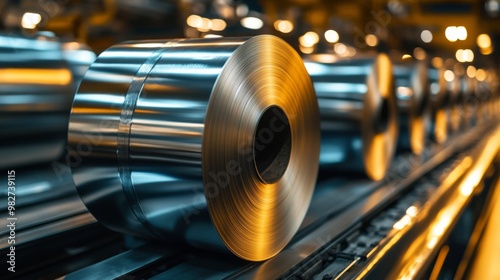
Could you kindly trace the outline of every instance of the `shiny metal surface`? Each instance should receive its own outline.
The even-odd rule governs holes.
[[[442,182],[439,188],[431,198],[422,205],[413,205],[418,210],[413,213],[411,218],[407,219],[408,223],[402,227],[394,225],[391,236],[382,245],[372,252],[367,264],[356,277],[356,279],[378,279],[384,277],[392,279],[417,279],[422,278],[423,269],[433,258],[456,222],[473,197],[481,191],[481,181],[486,175],[488,170],[494,162],[500,151],[500,146],[498,140],[500,136],[500,130],[497,126],[475,149],[470,155],[462,158],[456,166]]]
[[[416,154],[422,154],[428,135],[431,118],[431,104],[428,80],[427,67],[424,62],[412,61],[400,61],[394,63],[393,70],[396,87],[396,94],[398,102],[399,124],[398,150],[403,151],[410,150]]]
[[[248,260],[264,260],[276,254],[287,244],[299,227],[304,217],[313,192],[318,166],[320,135],[318,105],[311,82],[298,54],[282,40],[272,36],[259,36],[247,40],[226,38],[128,42],[113,46],[101,54],[87,72],[76,95],[70,119],[68,142],[71,148],[69,158],[77,190],[91,213],[101,222],[114,230],[135,235],[172,241],[183,240],[192,245],[232,251],[235,255]]]
[[[25,168],[18,168],[14,170],[17,176],[16,181],[16,206],[21,207],[38,204],[48,201],[53,201],[59,198],[64,197],[73,196],[78,197],[70,172],[65,172],[60,174],[55,172],[53,168],[49,165],[41,165]],[[8,192],[8,188],[2,188],[0,191],[0,200],[7,200]]]
[[[379,180],[384,177],[395,152],[398,134],[397,102],[395,94],[391,62],[386,55],[381,54],[376,56],[347,59],[341,59],[332,63],[325,63],[311,59],[306,59],[305,64],[314,84],[320,109],[322,134],[320,162],[322,172],[328,173],[332,170],[338,171],[343,170],[360,172],[372,179]]]
[[[438,143],[444,143],[448,137],[448,120],[450,117],[450,108],[449,104],[450,95],[447,89],[447,83],[444,76],[445,68],[441,67],[437,68],[429,65],[428,70],[429,85],[431,97],[432,111],[431,118],[432,118],[430,131],[431,139]]]
[[[56,38],[39,35],[31,38],[10,34],[0,34],[0,136],[2,140],[0,164],[0,168],[13,168],[24,165],[51,161],[56,159],[62,154],[66,138],[69,114],[76,86],[72,71],[62,50],[60,42]],[[79,68],[82,72],[90,63],[88,57],[92,55],[87,52],[87,57],[81,56],[81,52],[75,51],[71,54],[72,60],[79,60]]]

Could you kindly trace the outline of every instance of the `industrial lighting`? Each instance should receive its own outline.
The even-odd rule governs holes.
[[[299,38],[299,42],[302,46],[307,47],[311,47],[315,45],[319,41],[319,37],[317,33],[312,31],[309,31]]]
[[[491,47],[491,39],[489,35],[487,34],[479,34],[476,41],[478,46],[485,49]]]
[[[448,26],[445,30],[445,37],[451,42],[455,42],[458,40],[466,40],[468,35],[467,30],[464,26]]]
[[[464,62],[463,58],[463,54],[464,50],[462,49],[458,49],[456,52],[455,56],[457,60],[457,61],[462,62]]]
[[[500,11],[500,2],[499,4],[498,0],[487,0],[485,4],[485,9],[488,14],[491,17],[497,17]]]
[[[274,24],[275,29],[283,33],[290,33],[294,28],[294,26],[292,22],[288,20],[276,20]]]
[[[371,47],[375,47],[378,43],[378,39],[375,35],[371,34],[369,34],[365,36],[365,40],[367,45]]]
[[[23,14],[23,15],[21,23],[22,27],[26,29],[35,29],[37,25],[41,22],[42,18],[40,14],[36,13],[27,12]]]
[[[493,51],[493,47],[489,47],[487,48],[481,48],[480,50],[481,54],[486,55],[488,55],[492,53]]]
[[[215,31],[221,31],[225,29],[227,25],[225,21],[221,19],[212,19],[211,22],[211,29]]]
[[[420,47],[416,47],[413,52],[413,57],[414,55],[415,59],[420,60],[424,60],[426,57],[426,53],[424,49]]]
[[[463,26],[458,26],[456,29],[457,35],[457,39],[460,40],[466,40],[467,38],[467,29]]]
[[[242,18],[240,22],[243,27],[250,29],[258,30],[258,29],[262,28],[264,23],[263,22],[260,18],[254,17],[244,17],[246,18]]]
[[[196,15],[190,15],[187,19],[186,21],[189,26],[195,28],[197,28],[201,27],[202,22],[202,18],[200,16]]]
[[[223,37],[222,35],[214,34],[206,34],[202,37],[205,38],[218,38]]]
[[[481,82],[486,80],[486,71],[482,69],[477,69],[476,74],[476,79]]]
[[[337,54],[341,56],[345,56],[347,53],[348,49],[346,45],[342,43],[336,43],[334,46],[334,50]]]
[[[335,43],[339,41],[339,35],[337,31],[333,30],[327,30],[324,34],[326,40],[331,43]]]
[[[453,72],[454,71],[448,70],[446,70],[444,74],[444,77],[447,82],[452,82],[454,80],[455,76]]]
[[[438,57],[434,57],[431,62],[433,66],[433,67],[438,68],[439,68],[443,65],[443,61],[442,58]]]
[[[472,78],[476,77],[476,71],[477,71],[475,67],[473,65],[469,65],[467,68],[466,72],[468,77],[471,78]]]
[[[448,26],[445,30],[445,36],[450,42],[454,42],[458,40],[457,29],[457,27],[455,26]]]
[[[421,40],[426,43],[430,43],[433,39],[433,37],[432,33],[428,30],[423,30],[421,33]]]
[[[241,4],[237,6],[236,11],[236,15],[239,17],[244,17],[248,15],[249,11],[249,9],[247,5],[245,4]]]
[[[310,46],[311,47],[305,47],[307,46],[300,45],[299,48],[301,51],[302,52],[306,54],[310,54],[314,51],[314,47]]]

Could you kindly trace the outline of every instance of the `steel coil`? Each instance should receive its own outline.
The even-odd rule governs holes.
[[[429,66],[428,70],[429,86],[431,97],[431,104],[432,112],[431,117],[430,138],[437,143],[444,143],[448,137],[448,126],[450,114],[450,95],[447,89],[447,83],[445,79],[445,71],[444,67],[439,67]]]
[[[381,54],[374,56],[360,57],[348,59],[340,59],[332,63],[322,62],[313,58],[306,59],[305,63],[308,71],[311,76],[317,96],[320,110],[322,135],[321,144],[320,167],[322,172],[329,173],[336,170],[354,172],[365,175],[374,180],[379,180],[384,177],[392,161],[396,148],[398,133],[397,102],[395,94],[391,62],[386,55]]]
[[[115,230],[137,236],[172,241],[183,240],[192,245],[227,250],[244,259],[256,261],[267,259],[278,253],[290,240],[301,224],[311,199],[317,175],[320,139],[319,112],[314,90],[300,57],[288,44],[274,36],[263,35],[247,39],[217,38],[127,42],[116,45],[103,52],[87,72],[76,95],[70,119],[68,142],[70,149],[68,159],[79,194],[90,211],[100,222]]]
[[[62,155],[66,141],[69,114],[76,86],[76,80],[62,50],[61,44],[56,38],[39,35],[32,37],[26,37],[9,34],[0,34],[0,137],[2,141],[0,164],[0,168],[13,168],[26,165],[56,160]],[[92,58],[80,56],[78,52],[73,52],[73,59],[79,59],[80,70],[90,64]]]
[[[426,64],[422,62],[408,61],[399,61],[394,64],[393,69],[396,87],[396,94],[398,101],[399,122],[400,126],[398,142],[398,150],[403,151],[411,151],[416,154],[422,154],[428,137],[431,113],[431,108],[427,68]]]

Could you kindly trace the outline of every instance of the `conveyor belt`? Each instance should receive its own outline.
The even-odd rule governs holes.
[[[415,215],[422,215],[421,209],[433,212],[444,209],[458,190],[459,182],[470,177],[466,171],[472,164],[480,178],[492,161],[499,147],[492,139],[500,133],[494,125],[474,129],[436,149],[428,148],[421,158],[414,158],[410,155],[403,155],[396,159],[387,180],[377,183],[361,180],[356,181],[339,178],[320,182],[305,220],[299,232],[285,249],[275,257],[267,261],[259,263],[245,262],[230,256],[191,249],[187,247],[156,243],[144,245],[67,275],[69,279],[95,278],[106,279],[128,276],[129,277],[161,279],[252,279],[264,276],[268,278],[316,279],[351,278],[359,274],[372,276],[389,275],[384,263],[388,261],[394,262],[394,256],[402,253],[409,240],[414,240],[415,236],[434,222],[434,215],[422,216],[422,222],[413,224],[412,220]],[[412,166],[403,170],[403,162],[413,162]],[[397,266],[390,266],[404,271],[404,264]],[[454,209],[460,210],[469,201],[465,199],[461,208]],[[392,250],[390,257],[384,250]],[[415,165],[418,160],[422,160],[423,164]],[[446,230],[454,224],[450,221]],[[120,269],[116,269],[118,262]]]

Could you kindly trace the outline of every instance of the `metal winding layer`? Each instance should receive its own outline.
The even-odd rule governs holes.
[[[375,180],[379,180],[384,177],[395,153],[398,135],[397,101],[395,96],[394,81],[391,62],[386,55],[381,54],[375,56],[361,57],[350,59],[341,59],[332,63],[326,63],[306,58],[306,67],[312,79],[317,95],[320,109],[322,134],[320,164],[323,171],[328,173],[332,170],[344,170],[362,173]]]
[[[249,39],[229,38],[126,42],[112,47],[101,54],[86,74],[76,95],[70,119],[68,142],[71,148],[69,158],[77,190],[91,213],[106,226],[121,232],[170,241],[182,240],[194,246],[229,250],[243,259],[258,261],[273,257],[288,243],[301,224],[311,199],[318,169],[320,134],[318,106],[311,81],[298,54],[281,39],[264,35]]]

